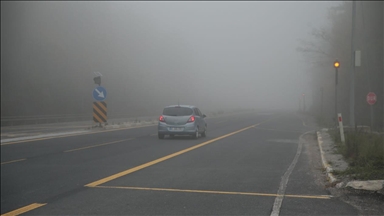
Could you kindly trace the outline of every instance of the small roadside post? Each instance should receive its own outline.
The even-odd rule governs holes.
[[[98,85],[93,91],[93,97],[96,102],[93,102],[93,121],[97,123],[99,123],[99,127],[101,127],[102,123],[106,123],[107,121],[107,104],[103,101],[106,99],[107,93],[106,89],[101,86],[101,76],[102,76],[100,72],[95,73],[96,77],[93,78],[94,82]]]
[[[342,117],[341,113],[338,113],[338,119],[340,131],[341,141],[344,145],[345,141],[343,126]]]
[[[366,97],[366,99],[367,103],[370,105],[370,111],[371,109],[370,115],[371,113],[370,118],[371,116],[370,121],[371,125],[370,129],[372,132],[373,127],[373,123],[374,119],[373,114],[373,106],[376,102],[377,101],[377,97],[375,93],[373,92],[369,92]]]

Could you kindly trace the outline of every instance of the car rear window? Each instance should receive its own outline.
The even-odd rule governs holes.
[[[168,107],[163,110],[163,115],[174,116],[188,116],[193,114],[193,113],[192,109],[184,107]]]

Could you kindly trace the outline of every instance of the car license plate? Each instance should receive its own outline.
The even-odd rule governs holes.
[[[182,131],[183,129],[184,128],[180,128],[170,127],[170,131]]]

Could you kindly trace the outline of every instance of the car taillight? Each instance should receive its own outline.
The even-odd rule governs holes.
[[[193,116],[191,116],[188,121],[189,122],[194,122],[195,121],[195,117]]]
[[[159,121],[164,122],[165,122],[164,118],[165,117],[161,116],[159,117]]]

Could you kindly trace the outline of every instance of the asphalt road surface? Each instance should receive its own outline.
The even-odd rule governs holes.
[[[211,215],[358,215],[358,211],[330,194],[325,188],[317,184],[307,155],[303,153],[303,134],[314,129],[310,127],[294,113],[279,113],[255,114],[243,114],[207,119],[208,129],[207,137],[195,140],[188,137],[181,137],[158,139],[156,126],[151,126],[128,129],[117,129],[89,134],[71,135],[63,137],[6,143],[1,143],[1,214],[46,215]]]

